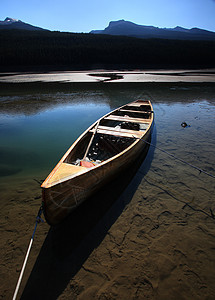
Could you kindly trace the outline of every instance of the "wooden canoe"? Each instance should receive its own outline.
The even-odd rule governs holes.
[[[50,225],[54,225],[60,223],[73,210],[84,201],[91,196],[120,173],[128,168],[138,157],[147,145],[144,141],[148,140],[150,136],[154,117],[152,105],[150,101],[144,100],[137,100],[121,107],[105,115],[89,127],[72,145],[64,155],[56,166],[42,184],[42,196],[45,218]]]

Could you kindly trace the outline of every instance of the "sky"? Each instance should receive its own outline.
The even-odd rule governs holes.
[[[92,30],[101,30],[108,26],[109,22],[123,19],[141,25],[150,25],[162,28],[172,28],[178,26],[189,28],[197,27],[215,32],[215,0],[0,0],[0,20],[4,20],[7,17],[18,19],[29,24],[51,30],[74,32],[89,32]]]

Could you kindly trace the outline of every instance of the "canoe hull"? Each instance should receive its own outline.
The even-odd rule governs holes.
[[[103,186],[130,168],[148,148],[148,144],[143,141],[144,140],[148,141],[151,135],[152,125],[144,136],[143,140],[139,140],[129,149],[120,155],[115,159],[113,158],[103,164],[91,169],[84,173],[55,185],[50,188],[42,188],[42,194],[44,209],[45,218],[50,225],[54,225],[59,223],[79,205],[97,192],[102,189]]]

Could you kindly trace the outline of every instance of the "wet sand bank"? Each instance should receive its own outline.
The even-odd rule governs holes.
[[[126,82],[124,83],[133,82],[200,82],[215,82],[215,69],[204,69],[202,70],[146,70],[124,71],[115,71],[117,70],[109,71],[104,70],[86,71],[77,72],[75,71],[53,72],[37,73],[37,74],[29,72],[30,73],[0,73],[0,82],[10,83],[39,82],[66,82],[71,83],[76,82],[83,82],[87,83],[100,82],[106,83],[115,82]]]
[[[191,172],[194,179],[201,183],[194,198],[193,194],[192,185],[187,187],[187,193],[181,188],[182,182],[189,183],[190,171],[185,175],[182,167],[176,182],[171,183],[166,176],[162,179],[165,169],[161,167],[163,158],[154,154],[152,165],[149,156],[147,161],[148,167],[144,165],[140,169],[131,183],[121,196],[117,199],[117,187],[112,186],[112,192],[109,188],[101,195],[80,207],[74,214],[59,226],[50,228],[47,224],[39,224],[33,247],[20,290],[21,299],[152,299],[213,299],[215,270],[214,263],[215,220],[211,212],[215,212],[213,180],[209,181],[195,171]],[[3,248],[0,253],[3,260],[1,268],[3,284],[1,288],[1,294],[3,298],[10,299],[19,274],[28,243],[34,227],[34,220],[32,216],[38,214],[39,188],[36,184],[34,190],[14,199],[13,204],[8,207],[4,207],[5,217],[1,222]],[[105,200],[105,208],[101,200]]]

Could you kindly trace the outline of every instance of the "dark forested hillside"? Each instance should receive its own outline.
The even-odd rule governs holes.
[[[0,30],[0,66],[1,70],[14,69],[33,69],[37,67],[41,69],[76,69],[99,68],[162,68],[215,67],[215,41],[190,41],[155,39],[141,39],[128,37],[104,35],[65,33],[59,32],[37,31],[7,30]]]

